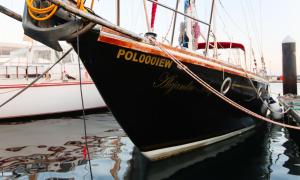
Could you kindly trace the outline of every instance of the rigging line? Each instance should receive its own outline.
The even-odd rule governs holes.
[[[20,91],[4,102],[0,105],[0,109],[1,108],[8,103],[18,96],[30,87],[36,82],[40,79],[48,72],[57,64],[63,59],[71,52],[73,48],[70,48],[65,54],[52,65],[49,67],[40,75],[33,81]]]
[[[244,18],[244,22],[245,20],[247,34],[246,36],[251,42],[251,38],[250,27],[248,17],[244,6],[242,0],[241,2],[241,6]]]
[[[242,69],[244,72],[252,87],[255,91],[257,96],[258,96],[261,101],[265,107],[267,107],[271,112],[281,114],[286,114],[291,108],[289,107],[286,111],[282,112],[276,112],[272,110],[270,106],[265,104],[264,101],[256,88],[253,82],[249,76],[245,69],[242,68]]]
[[[233,24],[233,26],[234,24],[237,28],[244,36],[248,37],[247,33],[237,24],[228,12],[223,4],[221,0],[218,0],[218,1],[223,9],[225,13]]]
[[[207,26],[210,26],[210,24],[206,22],[203,21],[191,16],[181,12],[182,11],[177,11],[172,8],[171,8],[168,6],[153,0],[146,0],[150,2],[155,3],[160,6],[170,10],[173,11],[177,12],[177,13],[182,15],[187,18],[191,19]]]
[[[168,42],[167,37],[169,34],[174,20],[175,16],[175,14],[177,13],[173,12],[172,18],[168,29],[165,35],[165,36],[162,37],[163,42],[165,40],[167,40]]]
[[[252,39],[250,34],[250,30],[249,30],[250,28],[248,20],[248,15],[247,17],[246,11],[242,2],[241,0],[241,6],[244,18],[245,24],[246,24],[247,38],[249,39],[249,43],[250,47],[249,46],[249,51],[248,55],[250,63],[250,68],[251,66],[252,62],[253,60],[251,59],[255,57],[252,57]]]
[[[250,10],[252,14],[252,16],[250,16],[250,18],[252,21],[251,20],[252,25],[256,38],[255,38],[257,42],[257,47],[259,51],[259,53],[262,57],[262,52],[260,38],[258,30],[257,24],[256,20],[257,21],[253,8],[253,4],[250,2],[249,4],[249,1],[247,1],[249,5],[250,4],[251,5],[247,6]]]
[[[254,13],[254,8],[252,2],[250,7],[251,9],[253,14],[253,18],[255,18],[255,21],[254,21],[256,29],[257,41],[259,42],[260,50],[261,57],[263,56],[262,41],[262,36],[261,29],[262,31],[261,17],[261,0],[259,0],[260,3],[258,3],[259,9],[258,7],[259,11],[258,17],[254,15],[257,13]],[[258,23],[255,22],[258,21]]]
[[[219,13],[218,12],[217,16],[220,20],[223,25],[223,30],[228,38],[229,40],[230,38],[228,31],[227,33],[226,26],[225,21],[224,21]]]
[[[221,22],[223,25],[223,30],[225,33],[230,43],[231,42],[232,44],[232,40],[229,34],[226,29],[226,25],[223,19],[222,19],[220,14],[218,12],[217,16],[221,21]],[[229,53],[229,60],[231,58],[232,48],[230,48]],[[221,44],[218,44],[222,47],[220,48],[223,48]]]
[[[82,116],[84,124],[84,131],[85,147],[87,151],[88,161],[89,165],[90,175],[91,179],[93,180],[93,174],[91,166],[91,162],[90,153],[87,141],[87,128],[86,123],[85,110],[83,97],[82,84],[81,69],[80,54],[79,37],[78,35],[77,37],[77,41],[76,43],[77,47],[77,51],[78,67],[79,73],[80,89],[81,100],[82,110]],[[77,30],[78,32],[78,29]]]
[[[246,32],[243,30],[242,29],[235,21],[228,12],[223,4],[221,0],[219,0],[219,3],[223,9],[225,13],[229,19],[232,23],[232,24],[236,26],[236,27],[245,37],[250,38],[249,30],[248,27],[249,29],[246,16],[245,13],[244,16],[246,19],[245,23],[246,21],[247,32]],[[224,23],[222,18],[220,17],[222,16],[218,16],[223,23]],[[245,12],[243,11],[244,14]],[[230,37],[229,39],[231,39]],[[243,9],[243,6],[242,7]]]
[[[256,34],[253,26],[253,22],[251,16],[247,14],[251,14],[249,6],[249,2],[247,5],[246,3],[248,2],[242,2],[241,0],[241,4],[243,11],[243,12],[245,19],[247,27],[248,34],[252,41],[251,35],[252,37],[252,35],[255,36],[255,34]]]
[[[260,38],[262,47],[263,50],[263,27],[262,12],[262,4],[263,0],[259,0],[260,4],[259,2],[260,16],[260,20],[259,18],[260,22],[260,36],[261,40]],[[263,52],[262,53],[263,55]]]
[[[248,25],[247,20],[247,16],[244,14],[246,24],[247,28],[247,33],[244,33],[246,32],[242,30],[233,19],[225,8],[225,7],[221,1],[222,0],[219,0],[219,2],[225,13],[235,26],[240,30],[242,34],[248,38],[250,38],[249,28]],[[245,11],[242,12],[245,13]],[[220,19],[222,20],[221,17]],[[243,6],[242,7],[243,9]]]
[[[261,56],[262,56],[262,51],[260,39],[257,25],[256,20],[256,16],[254,12],[253,4],[251,2],[253,1],[249,1],[247,0],[246,3],[248,3],[248,6],[246,6],[248,9],[249,13],[253,14],[251,16],[250,14],[250,19],[254,33],[256,37],[255,40],[256,38],[257,43],[257,47],[259,51]]]
[[[226,24],[224,20],[223,19],[220,14],[217,14],[217,16],[221,21],[221,22],[223,25],[223,30],[225,33],[230,43],[231,42],[232,44],[233,40],[232,37],[231,37],[226,29]],[[232,50],[234,49],[230,48],[229,55],[228,54],[229,58],[228,61],[231,57],[232,53]],[[236,59],[233,60],[236,61]]]
[[[267,122],[275,124],[280,126],[289,128],[297,130],[300,130],[300,127],[283,123],[278,122],[258,114],[248,109],[234,101],[229,98],[223,94],[221,93],[210,85],[197,75],[179,60],[174,57],[170,52],[163,47],[154,39],[150,37],[148,39],[163,52],[168,56],[169,56],[172,61],[176,64],[177,64],[177,68],[185,72],[192,78],[208,90],[223,100],[230,105],[245,113],[249,115]]]

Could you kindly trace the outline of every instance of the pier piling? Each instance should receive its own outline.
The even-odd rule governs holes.
[[[289,36],[285,38],[282,43],[282,55],[283,53],[282,60],[283,80],[283,94],[289,94],[289,93],[297,95],[297,79],[296,60],[296,44],[294,40],[290,37]]]

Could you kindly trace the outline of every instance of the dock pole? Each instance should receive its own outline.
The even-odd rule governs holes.
[[[287,94],[289,93],[297,95],[297,79],[296,60],[296,45],[295,41],[289,36],[285,38],[282,43],[282,55],[283,53],[282,60],[283,80],[283,94]]]

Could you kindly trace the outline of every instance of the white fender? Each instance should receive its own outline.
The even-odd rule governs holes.
[[[279,103],[276,102],[276,103],[269,104],[269,106],[271,110],[271,117],[275,120],[279,120],[283,118],[283,112],[282,108],[279,104]]]

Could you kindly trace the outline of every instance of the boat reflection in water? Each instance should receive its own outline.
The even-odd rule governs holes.
[[[132,162],[132,167],[136,171],[131,171],[129,180],[130,179],[193,179],[197,177],[205,179],[228,179],[226,178],[235,179],[256,179],[262,174],[268,174],[268,168],[265,168],[264,165],[269,164],[269,158],[259,160],[261,161],[257,165],[263,164],[263,166],[259,167],[260,175],[256,174],[249,169],[248,170],[249,163],[247,161],[249,154],[256,153],[260,154],[259,159],[264,152],[257,152],[253,149],[259,149],[266,139],[265,133],[261,129],[248,132],[219,143],[184,154],[167,159],[155,162],[151,162],[138,153],[134,154]],[[253,148],[253,146],[259,147],[257,148]],[[240,170],[244,172],[236,172]],[[257,131],[261,131],[258,134]],[[145,169],[138,169],[143,168]]]
[[[48,147],[43,145],[35,147],[31,146],[18,148],[13,148],[17,156],[7,157],[1,160],[1,165],[4,176],[19,177],[25,175],[30,177],[34,176],[40,179],[57,178],[84,179],[84,177],[89,177],[89,168],[83,154],[83,141],[67,141],[64,146]],[[93,160],[90,162],[92,163],[93,175],[98,178],[102,176],[111,176],[116,179],[118,178],[118,173],[124,168],[126,169],[127,165],[123,163],[118,154],[121,152],[121,145],[126,143],[127,138],[115,137],[102,138],[100,137],[89,137],[89,145]],[[27,151],[31,151],[33,154],[27,156],[21,155]],[[6,151],[10,151],[7,148]]]
[[[291,141],[288,141],[282,145],[285,147],[286,147],[286,149],[284,153],[287,156],[288,160],[284,162],[283,166],[287,168],[288,170],[288,174],[295,175],[296,175],[300,176],[300,164],[299,151],[299,147],[296,145]]]
[[[284,171],[287,175],[287,176],[291,178],[298,179],[300,175],[300,157],[299,144],[299,140],[298,142],[292,137],[291,136],[291,131],[286,129],[280,128],[281,130],[276,132],[278,133],[277,134],[281,135],[283,140],[281,143],[282,145],[281,152],[283,153],[279,154],[277,150],[278,155],[276,160],[278,163],[277,168],[278,170],[280,166],[285,167]],[[275,170],[274,173],[276,172]]]
[[[285,130],[276,126],[270,126],[266,128],[256,129],[210,146],[160,161],[151,162],[142,155],[120,128],[110,113],[87,115],[88,144],[91,155],[91,162],[94,179],[193,179],[197,178],[206,179],[276,179],[282,177],[289,180],[299,178],[300,171],[299,160],[299,150],[296,144],[288,139]],[[82,120],[78,117],[53,119],[15,124],[0,124],[0,179],[10,179],[14,178],[25,179],[90,179],[88,163],[83,152],[84,141]]]
[[[8,178],[27,177],[30,179],[50,179],[54,178],[75,179],[84,179],[90,176],[88,164],[86,160],[87,156],[84,151],[83,121],[79,118],[69,118],[53,119],[23,123],[9,124],[4,124],[0,125],[0,174],[3,179]],[[134,145],[128,139],[109,113],[103,114],[91,115],[87,116],[87,125],[89,136],[87,136],[88,147],[90,151],[93,174],[96,179],[103,177],[112,177],[117,179],[120,172],[125,172],[128,167],[127,163],[128,155],[130,155]],[[100,134],[103,137],[96,136]]]

